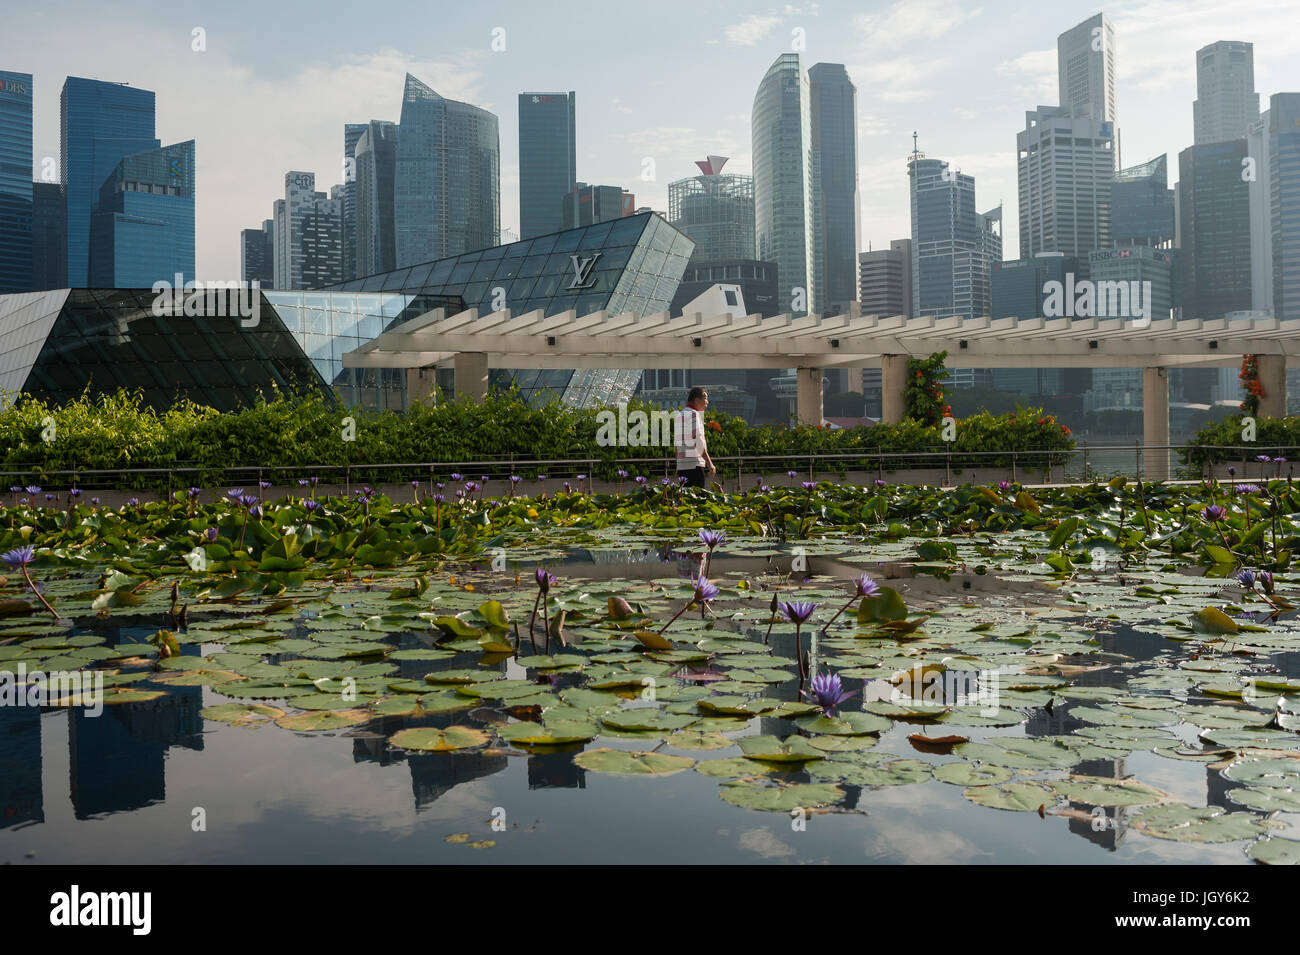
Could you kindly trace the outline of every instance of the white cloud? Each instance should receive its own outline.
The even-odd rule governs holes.
[[[770,16],[752,15],[742,21],[725,27],[724,34],[728,44],[735,46],[755,46],[783,21],[780,17]]]
[[[958,26],[980,15],[982,7],[970,8],[958,0],[899,0],[883,13],[861,14],[854,17],[854,27],[870,45],[895,49],[914,40],[931,39],[944,35]]]
[[[1057,52],[1055,48],[1027,52],[1013,59],[996,64],[995,72],[1012,80],[1015,85],[1011,93],[1014,98],[1025,101],[1027,109],[1037,105],[1056,105],[1058,94],[1057,63]]]
[[[772,859],[793,856],[797,854],[795,849],[776,838],[768,829],[749,829],[740,834],[738,841],[739,847],[747,851],[755,853],[764,858]]]

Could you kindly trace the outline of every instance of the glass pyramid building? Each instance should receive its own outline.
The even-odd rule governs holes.
[[[668,310],[695,244],[656,214],[644,213],[363,278],[330,289],[310,291],[261,290],[255,325],[237,317],[155,316],[155,294],[149,289],[68,289],[0,296],[0,402],[10,403],[20,391],[59,402],[82,394],[141,388],[149,405],[166,409],[182,396],[227,411],[274,389],[336,395],[348,407],[404,408],[406,399],[405,369],[343,369],[342,356],[393,327],[440,307],[452,313],[476,306],[483,315],[503,306],[518,315],[541,308],[548,315],[572,309],[580,316],[599,310],[648,314]],[[641,372],[633,370],[523,371],[494,371],[496,383],[514,382],[528,397],[557,395],[577,405],[615,403],[631,395]]]

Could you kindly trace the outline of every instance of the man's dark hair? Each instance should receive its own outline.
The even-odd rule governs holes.
[[[706,397],[707,391],[703,386],[694,386],[689,390],[687,401],[688,403],[692,401]]]

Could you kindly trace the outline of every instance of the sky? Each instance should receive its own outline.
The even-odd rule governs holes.
[[[1284,0],[1226,4],[1219,0],[1130,0],[1122,3],[931,0],[757,4],[699,0],[448,3],[443,0],[386,0],[376,3],[159,0],[48,2],[8,8],[0,41],[0,70],[34,73],[34,179],[59,149],[59,92],[68,74],[128,84],[156,91],[157,135],[164,144],[196,139],[196,277],[201,280],[239,279],[239,232],[269,218],[287,170],[314,171],[319,192],[342,180],[343,125],[375,119],[398,121],[404,74],[410,71],[441,94],[492,110],[501,120],[501,227],[518,231],[517,93],[528,91],[577,91],[577,178],[631,190],[639,205],[667,211],[667,183],[699,172],[693,162],[711,153],[731,157],[726,172],[751,172],[750,114],[757,85],[773,60],[802,41],[804,63],[843,62],[857,88],[860,217],[863,251],[910,234],[906,162],[915,129],[921,150],[974,176],[980,211],[1004,204],[1004,251],[1012,259],[1018,250],[1015,140],[1028,109],[1057,103],[1056,37],[1100,11],[1116,25],[1118,126],[1125,167],[1169,153],[1171,187],[1177,176],[1177,152],[1191,144],[1196,49],[1219,40],[1251,41],[1262,110],[1272,92],[1300,90],[1300,2]]]

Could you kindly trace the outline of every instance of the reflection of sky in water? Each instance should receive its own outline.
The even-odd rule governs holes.
[[[744,811],[719,799],[719,781],[690,771],[657,780],[592,773],[574,765],[571,752],[408,753],[388,747],[386,738],[404,726],[468,723],[467,711],[410,719],[388,718],[334,733],[296,734],[268,724],[250,730],[201,719],[200,708],[229,701],[206,687],[174,688],[157,701],[106,707],[102,716],[14,707],[0,708],[0,860],[50,863],[237,862],[756,862],[1245,863],[1242,844],[1193,845],[1149,838],[1130,829],[1125,813],[1106,810],[1113,824],[1098,832],[1087,820],[985,809],[964,799],[961,787],[936,781],[872,790],[844,784],[843,811],[813,815],[799,832],[787,814]],[[1135,777],[1188,803],[1242,810],[1226,797],[1235,784],[1203,764],[1139,752],[1122,759],[1091,760],[1075,771]],[[1125,654],[1133,664],[1079,675],[1075,686],[1115,686],[1179,651],[1171,642],[1109,620],[1096,633],[1102,651]],[[1035,708],[1026,724],[1012,728],[944,727],[974,740],[1071,734],[1087,725],[1071,711],[1094,703],[1058,699],[1051,712]],[[915,751],[907,735],[936,732],[933,724],[895,724],[873,750],[934,764],[951,759]],[[661,551],[632,562],[606,565],[613,572],[630,576],[672,576]],[[419,679],[432,670],[465,666],[462,659],[400,662],[396,677]],[[790,722],[767,718],[751,721],[745,734],[793,732]],[[153,626],[96,631],[115,643],[145,638]],[[483,851],[445,842],[446,836],[462,832],[497,845]],[[589,747],[652,748],[657,741],[601,738]],[[773,632],[772,651],[792,656],[793,633]],[[772,687],[769,695],[793,700],[798,687],[792,681]],[[679,754],[712,760],[740,755],[731,749]],[[205,810],[207,831],[190,829],[195,808]],[[489,823],[497,809],[505,810],[505,831],[493,831]],[[522,678],[524,672],[511,662],[499,665],[508,678]],[[1191,744],[1196,730],[1184,725],[1175,734]],[[785,777],[795,782],[814,780],[806,771]],[[394,638],[404,646],[420,645],[410,636]],[[215,648],[184,645],[187,655]]]

